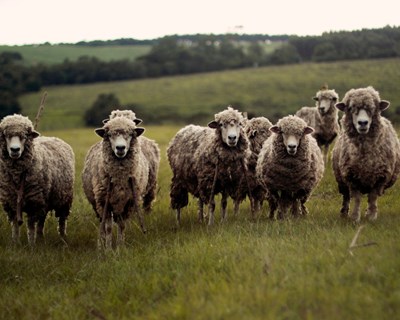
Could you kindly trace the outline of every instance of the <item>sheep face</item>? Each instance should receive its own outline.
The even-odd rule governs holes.
[[[24,151],[25,147],[25,143],[26,143],[28,139],[33,139],[39,136],[39,134],[35,131],[28,133],[14,132],[16,133],[8,132],[10,133],[4,132],[4,135],[8,154],[11,159],[19,159],[22,155]]]
[[[210,122],[208,125],[210,128],[217,129],[219,128],[221,136],[222,139],[224,143],[230,147],[235,147],[237,144],[239,140],[241,133],[242,127],[242,123],[237,120],[232,120],[228,121],[223,121],[219,122],[215,121]]]
[[[321,91],[317,93],[317,95],[313,98],[316,102],[317,109],[321,115],[327,114],[332,106],[332,109],[337,101],[338,97],[337,93],[333,90],[324,90],[326,91]]]
[[[130,149],[131,144],[132,140],[137,138],[139,136],[144,132],[144,128],[135,127],[134,123],[130,120],[122,117],[118,117],[109,121],[103,128],[96,129],[95,132],[105,140],[108,140],[111,146],[111,148],[116,157],[121,159],[125,157]]]
[[[314,129],[305,125],[303,126],[287,126],[282,123],[278,123],[278,124],[270,128],[270,131],[274,133],[282,136],[282,140],[285,147],[287,153],[292,156],[296,155],[299,146],[304,135],[314,133]],[[283,118],[281,122],[287,119]]]

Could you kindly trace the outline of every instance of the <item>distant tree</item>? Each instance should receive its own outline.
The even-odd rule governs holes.
[[[17,96],[9,92],[3,91],[0,90],[0,120],[4,117],[8,115],[11,115],[15,113],[19,113],[21,112],[21,108],[17,100]]]
[[[287,44],[277,49],[270,55],[268,60],[269,64],[276,65],[289,64],[294,63],[298,63],[302,60],[297,50],[293,45]]]
[[[111,111],[119,107],[120,107],[120,100],[112,93],[107,94],[102,94],[98,95],[97,99],[89,109],[85,112],[84,119],[86,125],[94,127],[102,125],[102,120],[107,119]]]

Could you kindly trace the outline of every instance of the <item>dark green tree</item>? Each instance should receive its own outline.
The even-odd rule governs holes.
[[[119,108],[120,104],[119,99],[112,93],[107,94],[102,94],[98,95],[97,99],[89,109],[85,112],[84,119],[87,126],[97,127],[102,125],[102,121],[108,117],[112,110]]]

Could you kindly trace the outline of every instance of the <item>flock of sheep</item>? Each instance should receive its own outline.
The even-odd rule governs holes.
[[[181,217],[181,209],[189,203],[189,193],[198,200],[198,216],[200,221],[204,220],[204,205],[208,205],[208,225],[214,224],[215,195],[221,194],[221,218],[226,219],[227,202],[229,197],[234,201],[234,213],[238,212],[240,203],[249,197],[252,217],[256,215],[265,200],[269,204],[270,218],[284,218],[289,210],[293,216],[308,214],[306,203],[323,176],[330,146],[337,136],[332,155],[332,164],[339,191],[343,197],[341,216],[349,217],[350,198],[355,199],[350,218],[356,222],[360,221],[360,203],[362,194],[368,194],[367,219],[377,219],[377,198],[395,183],[400,170],[400,147],[397,135],[390,122],[380,114],[389,106],[389,101],[381,100],[378,92],[372,87],[349,90],[340,103],[336,92],[325,87],[316,93],[316,107],[302,107],[295,115],[285,116],[274,125],[264,117],[249,119],[242,113],[230,107],[216,114],[207,127],[189,125],[179,130],[170,142],[166,153],[173,175],[170,188],[171,207],[175,210],[178,224]],[[58,138],[39,136],[29,118],[19,115],[5,116],[0,123],[0,201],[12,226],[12,238],[16,243],[19,239],[19,228],[23,221],[22,211],[27,214],[29,244],[42,237],[46,214],[53,209],[58,220],[60,237],[66,236],[66,222],[72,203],[75,172],[74,153],[70,146]],[[84,192],[100,221],[99,234],[99,246],[112,247],[112,223],[118,225],[117,244],[123,244],[126,220],[135,213],[145,233],[143,211],[150,211],[156,193],[160,154],[157,143],[143,136],[144,129],[138,126],[141,122],[132,111],[114,110],[95,132],[103,139],[90,148],[86,156],[82,176]],[[339,124],[338,109],[344,113]]]

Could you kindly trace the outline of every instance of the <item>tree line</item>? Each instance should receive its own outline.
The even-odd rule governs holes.
[[[241,35],[237,34],[215,35],[204,35],[200,34],[183,36],[173,35],[154,40],[149,40],[152,44],[152,48],[149,53],[134,60],[119,60],[106,62],[94,57],[84,56],[74,61],[67,59],[62,64],[52,65],[39,65],[25,68],[21,62],[23,58],[20,54],[12,52],[0,52],[0,117],[18,109],[17,96],[25,92],[36,91],[45,85],[78,84],[155,77],[242,68],[248,67],[308,62],[310,61],[319,62],[359,59],[400,57],[400,27],[392,27],[388,26],[380,29],[366,29],[349,32],[333,32],[325,33],[320,36],[295,36]],[[83,42],[75,44],[96,46],[103,45],[121,45],[142,44],[141,40],[129,39],[117,39],[119,40]],[[274,51],[270,53],[265,50],[265,44],[270,42],[278,41],[282,44]]]

